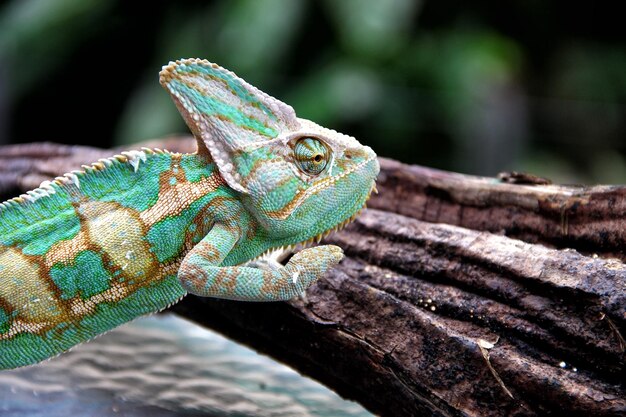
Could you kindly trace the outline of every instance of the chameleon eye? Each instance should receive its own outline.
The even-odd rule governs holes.
[[[312,137],[303,137],[297,141],[294,147],[295,160],[299,169],[305,173],[312,176],[319,175],[326,167],[330,158],[330,149],[321,141]]]

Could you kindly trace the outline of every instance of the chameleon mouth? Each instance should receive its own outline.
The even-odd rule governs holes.
[[[355,172],[360,170],[376,158],[374,154],[373,156],[343,172],[339,175],[327,177],[317,181],[310,187],[297,193],[291,201],[281,209],[269,212],[266,214],[271,218],[280,220],[284,220],[290,216],[308,197],[334,185],[339,180]],[[372,190],[369,191],[367,198],[369,198]],[[375,185],[371,188],[374,189]]]

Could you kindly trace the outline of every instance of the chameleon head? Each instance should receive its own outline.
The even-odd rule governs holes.
[[[217,166],[221,175],[229,187],[240,194],[240,200],[268,236],[287,245],[313,238],[340,225],[355,215],[364,205],[373,187],[379,168],[374,152],[353,138],[322,127],[308,120],[297,118],[292,108],[252,86],[231,72],[205,60],[186,59],[168,63],[160,73],[160,82],[170,93],[188,125],[198,140],[198,152],[206,154]]]
[[[263,227],[276,239],[289,238],[296,242],[308,240],[340,226],[358,213],[364,206],[374,186],[379,167],[376,155],[370,147],[362,145],[354,138],[320,126],[305,119],[298,119],[299,128],[281,134],[276,140],[246,154],[253,168],[246,172],[244,183],[249,192],[242,199]]]

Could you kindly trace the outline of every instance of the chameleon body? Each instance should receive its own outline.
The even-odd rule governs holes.
[[[247,264],[268,251],[316,239],[348,222],[363,208],[380,169],[374,152],[354,139],[297,117],[291,107],[256,89],[227,70],[201,59],[188,59],[169,63],[160,73],[160,82],[169,92],[197,140],[199,149],[194,154],[179,154],[158,150],[132,151],[86,166],[0,205],[0,369],[20,367],[42,361],[136,317],[164,309],[189,292],[203,296],[252,301],[286,300],[297,296],[343,257],[340,248],[329,245],[307,248],[294,255],[286,265],[259,262]]]

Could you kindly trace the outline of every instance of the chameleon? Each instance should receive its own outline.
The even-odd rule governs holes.
[[[197,152],[188,154],[148,148],[124,152],[43,183],[40,187],[0,204],[0,369],[16,368],[44,361],[130,320],[165,309],[189,293],[200,296],[246,301],[277,301],[295,298],[342,259],[343,251],[335,245],[306,246],[352,221],[364,207],[375,186],[379,165],[375,152],[355,139],[296,116],[292,107],[257,89],[229,71],[209,61],[195,58],[174,61],[162,67],[159,77],[197,141]],[[286,263],[256,261],[266,253],[303,245]]]

